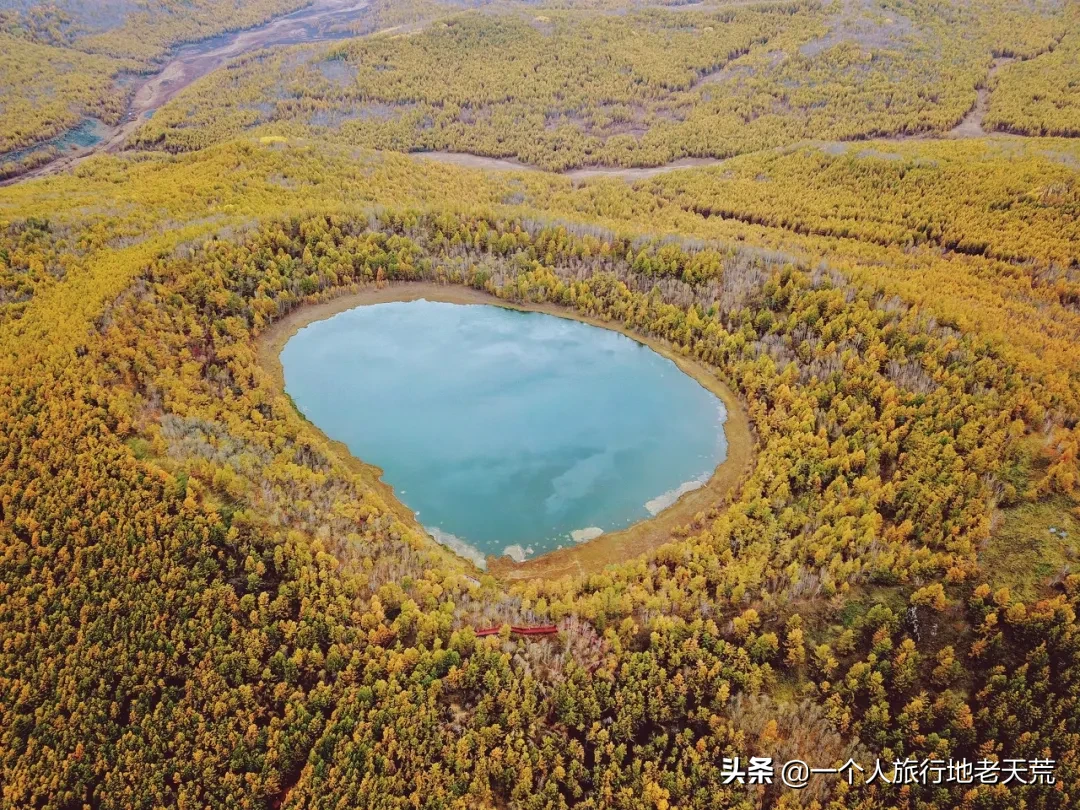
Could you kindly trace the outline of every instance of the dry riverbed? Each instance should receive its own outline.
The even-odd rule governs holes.
[[[101,140],[93,145],[68,152],[40,167],[5,181],[2,185],[55,174],[71,169],[93,154],[118,152],[151,112],[159,108],[196,80],[221,67],[230,60],[245,53],[272,46],[335,41],[356,36],[347,26],[367,13],[368,0],[316,0],[310,6],[253,28],[178,47],[170,60],[160,71],[144,78],[136,86],[123,122],[107,128]]]

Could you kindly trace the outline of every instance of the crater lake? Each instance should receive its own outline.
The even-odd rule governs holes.
[[[464,305],[421,300],[360,306],[307,325],[289,339],[280,354],[286,389],[298,409],[328,436],[345,444],[356,458],[383,468],[383,478],[436,539],[483,566],[484,556],[507,554],[518,561],[634,524],[672,505],[680,495],[704,484],[727,455],[723,402],[666,358],[621,333],[548,314],[517,311],[491,305]]]

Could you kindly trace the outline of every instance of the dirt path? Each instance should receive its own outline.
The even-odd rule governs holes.
[[[364,15],[370,0],[316,0],[312,5],[254,28],[179,47],[169,62],[158,72],[139,81],[124,118],[120,124],[109,128],[104,138],[95,145],[68,152],[47,164],[1,183],[6,185],[29,179],[56,174],[72,168],[93,154],[118,151],[149,114],[170,100],[193,82],[241,54],[270,46],[322,42],[355,37],[347,25]]]
[[[989,108],[990,86],[995,75],[1001,68],[1015,61],[1013,57],[996,57],[984,81],[977,89],[977,100],[972,108],[956,126],[944,134],[924,133],[878,137],[847,141],[824,141],[808,140],[777,148],[784,150],[812,144],[831,150],[843,150],[858,143],[901,144],[913,141],[976,138],[1010,134],[984,131],[983,122]],[[647,179],[667,172],[690,168],[700,168],[721,165],[732,158],[684,158],[660,166],[627,168],[617,167],[587,167],[556,172],[576,183],[599,177],[617,178],[632,182]],[[547,171],[539,167],[524,163],[515,158],[494,158],[466,153],[436,151],[411,153],[415,157],[463,167],[493,171]]]
[[[140,116],[163,105],[192,82],[224,64],[228,60],[247,52],[271,46],[330,41],[355,36],[344,26],[360,17],[369,5],[368,0],[317,0],[314,4],[297,12],[273,20],[262,26],[230,35],[223,43],[198,43],[182,47],[164,69],[140,85],[135,95],[128,115]]]
[[[977,99],[975,104],[958,125],[948,132],[947,138],[973,138],[985,136],[989,134],[984,130],[983,123],[989,108],[990,92],[990,85],[993,78],[1000,68],[1015,61],[1013,57],[1000,57],[995,58],[984,83],[977,88]]]
[[[851,146],[863,143],[888,144],[898,145],[910,142],[999,136],[1028,137],[1009,133],[985,132],[983,122],[989,106],[991,80],[998,70],[1016,60],[1010,57],[995,58],[984,84],[977,89],[978,96],[975,104],[959,123],[945,134],[922,133],[837,141],[806,140],[775,148],[779,151],[812,145],[831,151],[842,151]],[[630,168],[594,166],[555,172],[568,178],[576,184],[594,178],[617,178],[632,182],[651,178],[661,174],[682,169],[711,167],[720,165],[733,158],[683,158],[659,166]],[[492,171],[518,171],[539,172],[547,170],[523,162],[515,158],[495,158],[467,153],[433,151],[409,153],[411,157],[468,168]]]
[[[600,177],[615,177],[632,181],[647,179],[662,173],[681,169],[706,167],[721,164],[725,159],[699,158],[684,158],[660,166],[632,168],[594,166],[562,171],[556,173],[577,182]],[[467,153],[432,151],[409,153],[413,157],[468,168],[496,171],[517,171],[540,172],[549,171],[539,167],[524,163],[515,158],[506,159],[494,158]]]

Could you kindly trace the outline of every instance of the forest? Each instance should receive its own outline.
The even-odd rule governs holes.
[[[1020,22],[1009,3],[947,4],[921,0],[876,4],[843,3],[840,12],[815,0],[796,0],[705,9],[648,9],[617,15],[556,9],[539,14],[511,8],[499,14],[474,12],[452,16],[407,36],[394,32],[345,44],[256,52],[194,84],[138,130],[134,143],[147,149],[192,150],[245,133],[309,138],[402,151],[442,150],[516,159],[554,171],[588,165],[654,166],[685,157],[723,157],[815,139],[846,141],[884,136],[906,137],[948,134],[977,104],[978,90],[989,82],[992,59],[1002,55],[1024,59],[1031,70],[1060,77],[1048,59],[1070,24],[1061,9],[1040,5]]]
[[[1032,58],[1009,65],[996,82],[987,121],[993,129],[1031,135],[1080,136],[1080,98],[1077,93],[1080,78],[1077,74],[1080,48],[1080,13],[1074,4],[1070,9],[1069,26],[1055,48]]]
[[[301,0],[267,0],[223,2],[216,0],[197,0],[180,3],[157,0],[137,4],[124,2],[43,4],[25,6],[5,0],[0,5],[0,164],[13,163],[13,156],[4,154],[31,147],[72,128],[88,116],[112,125],[118,123],[126,109],[133,82],[139,75],[149,72],[177,44],[212,37],[228,31],[246,28],[307,4]]]
[[[532,5],[377,7],[377,30],[438,14],[431,25],[243,55],[176,95],[117,152],[93,155],[69,171],[0,187],[0,808],[92,808],[576,808],[1059,809],[1080,807],[1080,147],[1068,125],[1075,3],[792,2],[661,8],[593,0]],[[754,451],[737,486],[646,553],[570,577],[501,579],[438,545],[362,466],[302,417],[263,360],[264,337],[287,316],[357,291],[416,282],[473,288],[496,301],[556,307],[620,327],[702,363],[734,392],[753,429]],[[3,35],[31,52],[89,60],[54,76],[96,112],[123,60],[149,64],[192,35],[169,6],[81,21],[74,5],[9,9]],[[680,157],[728,157],[721,163],[628,180],[464,168],[405,153],[425,149],[465,150],[545,167],[649,165]],[[816,768],[884,762],[887,779],[816,774],[803,790],[731,778],[732,758],[803,759]],[[1010,763],[1052,762],[1050,779],[891,779],[891,773],[954,760],[1004,774]],[[231,4],[206,1],[205,30],[238,27],[293,7],[249,3],[240,23]],[[772,109],[776,92],[790,102],[759,128],[718,123],[747,100]],[[988,137],[945,137],[985,96]],[[4,119],[21,71],[54,69],[0,60]],[[159,26],[137,54],[106,43],[142,25]],[[524,636],[511,628],[555,625],[554,635]],[[896,86],[890,105],[865,106]]]

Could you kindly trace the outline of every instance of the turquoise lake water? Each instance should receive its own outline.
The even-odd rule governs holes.
[[[94,145],[102,140],[107,129],[106,125],[96,119],[86,118],[76,126],[60,135],[37,144],[9,152],[0,154],[0,163],[19,161],[31,153],[51,146],[61,150],[89,147]]]
[[[507,554],[520,560],[631,525],[670,506],[680,494],[703,484],[726,455],[723,403],[667,359],[619,333],[554,316],[513,311],[491,306],[416,301],[362,306],[306,326],[288,341],[281,354],[287,391],[303,414],[331,437],[346,444],[354,456],[384,469],[384,479],[437,539],[480,563],[487,554]]]

